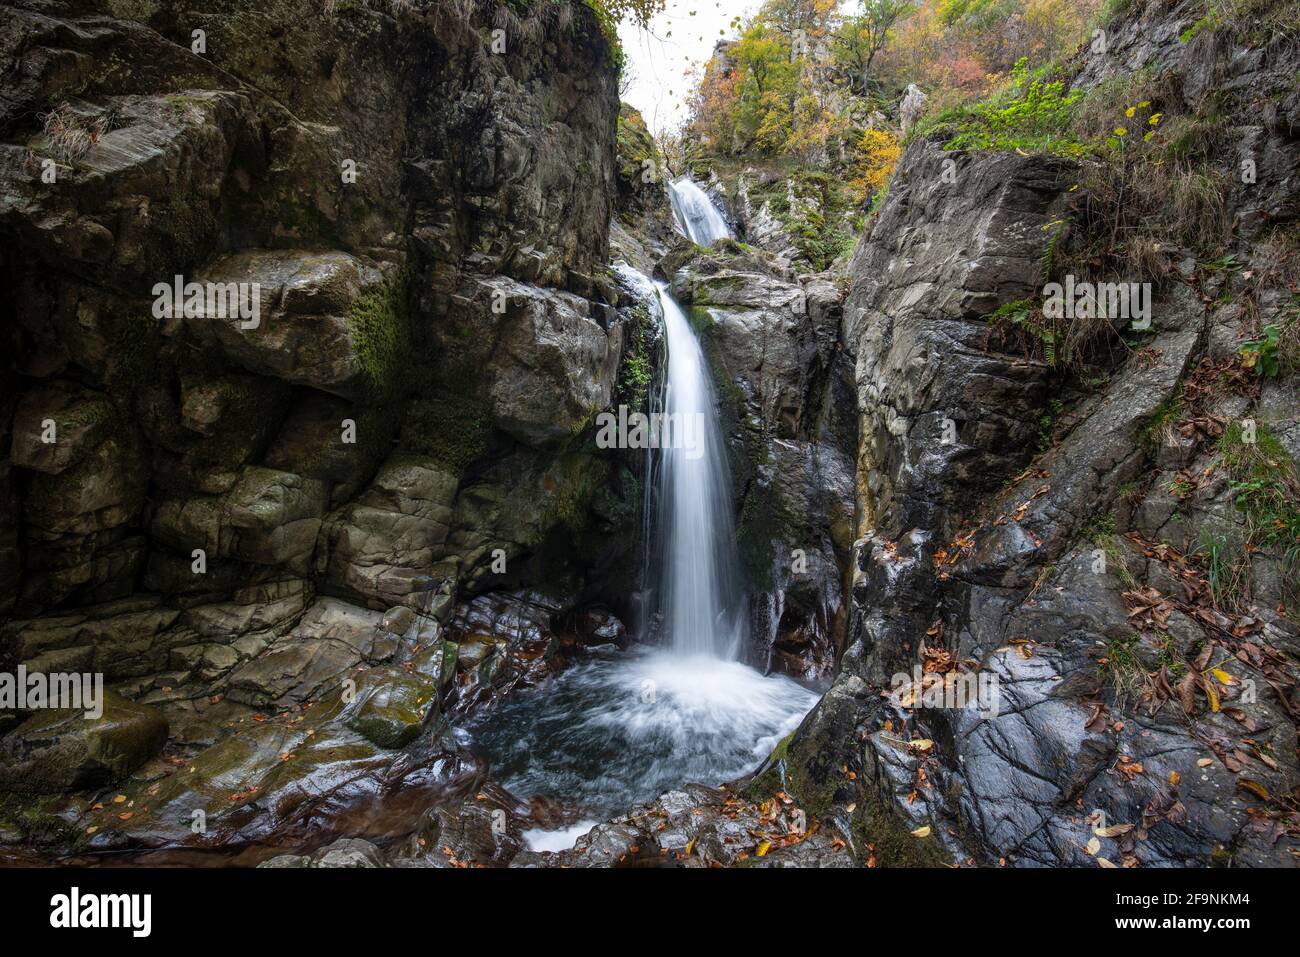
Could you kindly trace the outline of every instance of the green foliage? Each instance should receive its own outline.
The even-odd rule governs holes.
[[[1018,150],[1024,152],[1045,152],[1078,157],[1089,151],[1070,131],[1072,112],[1084,94],[1079,90],[1067,91],[1063,79],[1049,79],[1056,71],[1052,65],[1031,71],[1023,58],[1015,66],[1007,82],[987,100],[967,106],[953,108],[939,115],[922,129],[921,133],[945,131],[949,137],[943,147],[949,150]]]
[[[630,338],[630,344],[625,354],[619,376],[617,391],[618,402],[634,409],[643,410],[647,408],[648,391],[653,379],[654,369],[648,353],[646,331],[652,321],[645,307],[640,304],[633,309],[635,325]]]
[[[1059,335],[1055,321],[1046,316],[1043,310],[1033,299],[1019,299],[1004,304],[987,317],[990,328],[1005,338],[1018,338],[1025,352],[1040,353],[1049,365],[1055,365],[1058,359],[1058,349]]]
[[[1219,447],[1222,460],[1232,479],[1230,488],[1234,495],[1234,503],[1247,519],[1250,545],[1278,549],[1287,561],[1293,563],[1300,558],[1300,484],[1295,465],[1286,450],[1262,421],[1255,424],[1255,442],[1244,442],[1245,431],[1241,423],[1236,423],[1221,436]]]
[[[807,262],[813,271],[821,271],[829,267],[834,260],[852,248],[855,238],[843,217],[850,204],[843,183],[839,178],[820,170],[801,168],[791,176],[790,189],[797,202],[776,215],[792,238],[799,253],[798,259]]]
[[[1271,323],[1262,328],[1262,337],[1243,343],[1239,350],[1243,358],[1243,365],[1249,368],[1257,368],[1262,377],[1278,377],[1282,367],[1281,339],[1282,329],[1281,324]]]
[[[1065,410],[1065,403],[1057,398],[1051,398],[1048,403],[1048,408],[1040,415],[1038,425],[1038,433],[1036,438],[1037,452],[1044,452],[1056,445],[1056,429],[1058,422]]]
[[[1216,21],[1213,10],[1212,10],[1197,20],[1179,35],[1180,42],[1186,44],[1196,37],[1199,33],[1206,29],[1214,26]]]

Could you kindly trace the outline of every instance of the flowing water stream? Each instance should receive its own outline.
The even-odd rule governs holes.
[[[475,745],[491,758],[493,775],[519,797],[542,796],[557,801],[585,820],[560,832],[529,832],[529,840],[538,850],[568,847],[592,824],[687,782],[717,785],[752,770],[815,704],[817,693],[783,675],[765,676],[737,660],[746,636],[746,603],[734,535],[729,470],[714,394],[701,346],[690,324],[665,287],[620,264],[619,270],[662,322],[668,355],[662,385],[651,407],[677,426],[650,457],[647,476],[646,559],[642,598],[647,620],[659,623],[660,645],[621,652],[609,649],[567,669],[542,688],[527,692],[489,711],[467,729]]]
[[[719,239],[732,237],[731,231],[722,215],[703,190],[690,177],[683,177],[678,180],[669,183],[669,196],[674,213],[688,238],[699,245],[707,246]]]

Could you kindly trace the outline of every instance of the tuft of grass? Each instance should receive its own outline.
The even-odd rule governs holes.
[[[1207,536],[1195,553],[1205,563],[1213,602],[1218,610],[1235,611],[1248,587],[1249,567],[1242,550],[1226,540]]]
[[[1182,391],[1180,386],[1174,393],[1157,405],[1150,418],[1139,433],[1139,439],[1148,449],[1154,451],[1166,440],[1174,423],[1178,421],[1182,413]]]
[[[1112,639],[1108,642],[1101,664],[1104,676],[1121,701],[1136,698],[1145,686],[1147,673],[1134,651],[1134,647],[1141,640],[1140,636],[1135,635],[1124,639]]]
[[[111,118],[105,113],[89,114],[77,110],[65,102],[39,117],[50,150],[58,160],[64,163],[71,163],[85,155],[111,128]]]
[[[1300,483],[1295,464],[1264,422],[1257,422],[1255,429],[1255,443],[1245,443],[1243,426],[1237,422],[1221,436],[1219,448],[1222,460],[1231,477],[1236,507],[1246,515],[1252,545],[1279,550],[1287,561],[1293,563],[1300,558]]]

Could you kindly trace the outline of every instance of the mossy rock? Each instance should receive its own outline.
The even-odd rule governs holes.
[[[411,340],[406,303],[406,284],[402,278],[364,293],[354,301],[348,313],[348,323],[355,350],[356,363],[363,376],[366,398],[379,400],[401,392],[404,384],[402,380],[411,358]]]
[[[853,807],[851,823],[860,848],[870,843],[879,866],[936,867],[950,863],[948,854],[936,837],[914,837],[908,824],[888,806],[890,795],[881,793],[864,767],[861,733],[881,699],[857,677],[841,678],[791,735],[779,742],[742,791],[751,801],[769,800],[778,790],[786,792],[812,818],[824,819]]]
[[[346,708],[344,724],[377,746],[390,749],[403,747],[418,736],[429,720],[438,713],[439,692],[438,683],[420,674],[390,667],[366,672],[362,677],[354,699]]]
[[[102,713],[98,718],[87,718],[83,710],[55,709],[38,711],[0,741],[0,789],[24,793],[51,793],[105,785],[121,780],[160,751],[168,736],[168,723],[156,708],[135,703],[111,691],[104,691]]]

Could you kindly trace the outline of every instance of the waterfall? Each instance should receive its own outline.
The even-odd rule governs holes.
[[[734,536],[729,468],[712,385],[701,346],[691,325],[663,283],[657,289],[662,309],[668,357],[659,404],[667,423],[699,423],[682,430],[696,439],[696,448],[674,440],[658,450],[658,512],[655,523],[660,556],[659,578],[665,627],[675,651],[734,659],[740,651],[744,630],[737,544]]]
[[[646,299],[662,322],[667,355],[659,390],[650,412],[659,425],[658,448],[653,449],[647,484],[648,565],[646,583],[650,616],[661,616],[662,627],[674,652],[735,660],[745,638],[746,622],[732,510],[732,494],[727,454],[713,387],[701,345],[691,325],[664,283],[653,283],[623,264],[620,270]]]
[[[677,219],[690,240],[701,246],[707,246],[719,239],[732,237],[730,230],[720,213],[703,190],[690,177],[684,177],[669,184],[670,201]]]
[[[699,339],[665,285],[656,283],[623,262],[614,267],[660,322],[667,356],[650,400],[652,442],[646,458],[645,573],[641,598],[643,619],[661,621],[667,647],[635,646],[627,652],[595,649],[557,676],[552,684],[484,711],[470,730],[475,742],[491,758],[495,776],[516,795],[561,798],[591,821],[603,819],[688,782],[719,784],[751,771],[796,726],[817,700],[817,693],[782,675],[765,676],[737,660],[747,626],[733,523],[729,468],[712,385]],[[585,825],[554,832],[534,830],[527,835],[533,847],[568,847]]]

